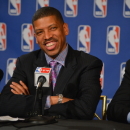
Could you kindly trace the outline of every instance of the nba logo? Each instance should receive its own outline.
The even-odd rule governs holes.
[[[6,35],[6,24],[4,23],[0,23],[0,51],[2,51],[6,50],[6,41],[7,43],[6,37],[7,33]]]
[[[49,0],[36,0],[36,10],[41,9],[39,8],[43,7],[49,6]]]
[[[10,15],[17,15],[15,16],[20,15],[21,11],[21,0],[9,0],[8,9],[9,16]]]
[[[124,17],[129,18],[130,18],[130,0],[124,0],[123,13]]]
[[[125,70],[126,62],[122,62],[124,63],[121,63],[120,68],[120,83],[121,83],[125,73]]]
[[[100,75],[100,79],[101,89],[105,88],[104,87],[104,62],[103,65]]]
[[[90,51],[90,46],[91,42],[90,44],[91,34],[91,27],[87,25],[80,25],[78,28],[78,38],[77,49],[81,51],[83,51],[87,53],[91,52]]]
[[[106,53],[111,55],[115,55],[119,53],[119,49],[120,43],[119,44],[120,38],[120,27],[118,26],[108,26],[107,31],[107,36],[106,49]]]
[[[21,41],[21,45],[22,51],[27,52],[33,51],[34,47],[34,38],[33,33],[34,35],[33,31],[33,27],[32,24],[22,24],[22,29],[21,33],[22,31]]]
[[[6,84],[12,76],[15,68],[16,66],[16,60],[18,59],[14,58],[10,58],[7,60],[7,64],[6,75]]]
[[[78,0],[65,0],[65,9],[64,10],[66,18],[67,17],[76,17],[77,16],[78,4]]]
[[[94,17],[101,18],[102,18],[106,17],[107,13],[107,0],[95,0],[94,3]]]

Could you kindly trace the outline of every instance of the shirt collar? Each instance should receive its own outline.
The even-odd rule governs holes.
[[[68,43],[66,47],[55,59],[53,59],[50,57],[45,53],[45,55],[48,65],[50,62],[51,61],[56,61],[62,65],[65,66],[65,59],[68,52]]]

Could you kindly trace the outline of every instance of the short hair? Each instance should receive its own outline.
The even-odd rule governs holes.
[[[62,16],[60,12],[58,12],[60,11],[53,7],[43,7],[39,9],[38,9],[33,16],[32,21],[32,25],[34,22],[35,21],[43,17],[52,16],[52,15],[57,17],[60,21],[64,23],[63,17]]]

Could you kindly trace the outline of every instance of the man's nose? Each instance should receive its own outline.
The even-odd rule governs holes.
[[[51,32],[47,31],[45,31],[44,34],[44,39],[48,39],[52,37],[52,36]]]

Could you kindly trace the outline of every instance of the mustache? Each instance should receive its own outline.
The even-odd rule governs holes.
[[[46,39],[45,38],[44,44],[48,43],[49,42],[53,42],[51,41],[57,42],[58,40],[54,38],[50,37],[52,38]]]

